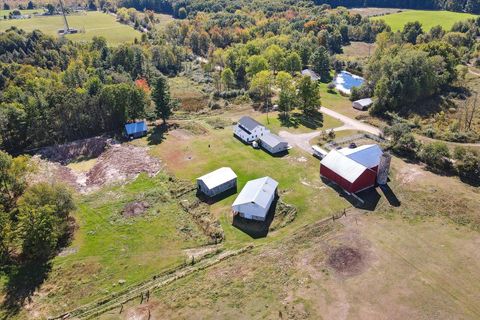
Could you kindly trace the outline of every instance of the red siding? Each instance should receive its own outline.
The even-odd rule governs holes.
[[[366,188],[374,186],[376,182],[376,172],[370,169],[367,169],[352,183],[342,177],[327,167],[321,164],[320,169],[320,175],[330,180],[338,185],[348,192],[351,193],[355,193],[362,190],[366,189]]]

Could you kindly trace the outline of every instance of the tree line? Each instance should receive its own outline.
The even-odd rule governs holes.
[[[155,89],[158,79],[163,77],[161,72],[174,73],[179,70],[183,55],[182,49],[167,45],[123,45],[116,48],[109,48],[104,38],[95,38],[91,43],[83,45],[55,39],[36,31],[29,33],[13,28],[0,35],[0,125],[0,145],[2,149],[12,153],[17,153],[31,149],[93,136],[107,132],[120,130],[127,121],[147,118],[154,119],[162,115],[157,112],[151,98],[151,91]],[[168,89],[165,85],[164,92],[156,93],[168,95]]]

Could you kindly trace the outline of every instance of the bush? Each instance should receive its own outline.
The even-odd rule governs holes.
[[[428,167],[434,171],[443,172],[451,170],[452,164],[450,159],[451,155],[447,145],[442,142],[435,142],[428,144],[423,147],[420,153],[420,157],[422,161],[426,163]]]

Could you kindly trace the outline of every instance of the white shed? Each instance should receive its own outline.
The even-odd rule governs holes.
[[[353,108],[363,111],[368,109],[373,103],[373,101],[371,98],[368,98],[359,100],[353,102]]]
[[[278,182],[269,177],[261,178],[249,181],[242,190],[232,205],[233,212],[244,218],[253,220],[264,221],[270,209],[271,204],[275,198],[278,185]]]
[[[279,136],[272,133],[266,133],[260,138],[261,146],[265,149],[272,154],[275,154],[286,151],[288,148],[288,142]]]
[[[223,167],[198,178],[197,179],[197,189],[209,197],[213,197],[233,188],[236,188],[237,179],[236,175],[232,169],[228,167]]]

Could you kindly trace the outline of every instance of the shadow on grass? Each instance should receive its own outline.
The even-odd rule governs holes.
[[[399,207],[401,204],[400,200],[397,197],[389,185],[381,185],[380,188],[390,205],[394,207]]]
[[[18,314],[22,307],[26,302],[30,302],[30,298],[34,293],[44,282],[46,280],[51,269],[51,265],[50,261],[37,261],[16,265],[8,266],[5,273],[8,278],[4,291],[4,300],[1,306],[5,319],[11,318]]]
[[[265,221],[260,221],[248,219],[238,216],[240,215],[234,215],[232,225],[243,232],[255,239],[262,238],[267,236],[272,222],[275,216],[275,213],[278,201],[278,196],[276,196],[272,203],[269,211],[266,217]]]
[[[209,205],[211,205],[223,200],[237,193],[237,186],[235,186],[235,187],[225,191],[213,197],[209,197],[199,190],[198,189],[196,195],[199,200]]]
[[[364,210],[371,211],[375,210],[381,197],[376,188],[371,188],[360,192],[355,195],[349,194],[338,185],[331,181],[325,178],[321,177],[322,182],[333,189],[338,193],[340,197],[342,197],[348,201],[353,207]]]
[[[162,125],[157,126],[153,129],[151,134],[147,137],[148,145],[157,145],[162,143],[165,139],[165,134],[168,130],[168,126],[164,124],[160,124]]]
[[[301,125],[314,130],[323,127],[323,121],[324,121],[322,113],[316,110],[306,113],[300,112],[291,112],[290,116],[286,116],[282,113],[278,115],[281,125],[288,128],[297,128]]]

